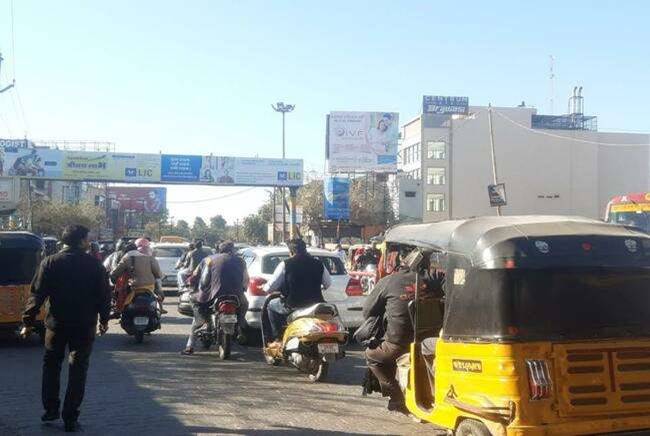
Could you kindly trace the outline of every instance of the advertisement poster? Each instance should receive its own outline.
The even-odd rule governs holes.
[[[202,158],[198,156],[170,155],[162,155],[161,160],[161,181],[166,182],[198,182],[202,164]]]
[[[36,178],[61,178],[62,174],[61,164],[63,157],[63,151],[52,149],[6,147],[0,147],[0,176],[12,176]]]
[[[93,152],[81,152],[65,151],[63,155],[63,178],[69,180],[103,180],[133,182],[160,182],[160,155]]]
[[[324,200],[324,215],[327,220],[350,220],[350,179],[341,177],[330,177],[325,180],[324,189],[325,187]]]
[[[358,171],[395,172],[397,168],[397,153],[399,133],[399,113],[383,112],[331,112],[329,116],[328,145],[328,171],[333,172],[353,172]]]
[[[108,189],[111,200],[119,203],[119,210],[125,210],[157,214],[163,212],[166,208],[166,188],[162,187],[158,188],[136,187],[112,187]]]
[[[298,159],[269,159],[214,156],[202,156],[162,155],[161,181],[181,183],[195,182],[211,185],[268,186],[302,186],[303,161]]]

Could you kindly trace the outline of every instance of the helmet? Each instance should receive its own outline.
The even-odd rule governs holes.
[[[143,254],[151,255],[151,249],[149,240],[148,240],[144,238],[140,238],[135,241],[135,245],[137,248],[137,250]]]

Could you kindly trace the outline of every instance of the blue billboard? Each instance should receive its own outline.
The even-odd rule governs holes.
[[[200,156],[172,155],[161,155],[161,182],[198,182],[199,180],[202,164],[202,157]]]
[[[330,177],[325,180],[324,187],[324,216],[326,220],[350,220],[350,179],[342,177]]]

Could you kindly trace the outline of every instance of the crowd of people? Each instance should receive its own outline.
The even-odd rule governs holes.
[[[45,301],[49,300],[45,324],[46,328],[42,391],[43,421],[51,421],[63,418],[66,431],[77,431],[79,410],[83,397],[92,346],[97,330],[101,336],[108,331],[109,319],[119,317],[128,295],[138,289],[154,293],[162,307],[164,296],[160,287],[161,271],[148,240],[144,238],[118,244],[115,251],[101,262],[92,249],[88,229],[82,226],[69,226],[61,239],[64,245],[59,252],[45,258],[33,279],[30,296],[23,318],[25,335],[35,328],[37,316]],[[177,264],[179,287],[190,286],[194,315],[187,342],[180,354],[188,356],[194,354],[198,331],[209,319],[210,307],[221,296],[234,296],[239,300],[239,326],[245,325],[244,317],[248,308],[245,293],[249,280],[244,260],[236,254],[234,244],[229,241],[220,244],[217,255],[204,247],[202,241],[196,240]],[[385,331],[383,341],[365,352],[369,367],[385,395],[390,397],[389,410],[405,411],[404,399],[395,379],[396,359],[405,352],[413,337],[413,329],[408,311],[408,302],[412,299],[416,272],[404,269],[379,281],[374,292],[368,297],[363,311],[368,320],[380,319]],[[323,263],[310,255],[304,240],[294,239],[288,245],[291,256],[279,264],[263,289],[267,292],[279,292],[282,297],[271,301],[267,308],[272,338],[267,347],[281,347],[281,339],[288,317],[292,312],[324,301],[322,291],[331,285],[331,276]],[[59,394],[59,378],[66,347],[70,350],[68,387],[61,414]],[[352,262],[358,264],[376,254],[365,251],[355,253]],[[433,273],[428,283],[436,283],[431,289],[442,290],[441,279]]]

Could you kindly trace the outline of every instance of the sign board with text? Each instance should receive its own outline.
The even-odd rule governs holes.
[[[303,161],[299,159],[273,159],[215,156],[168,155],[152,154],[74,151],[44,148],[30,148],[11,146],[0,146],[0,177],[5,176],[35,179],[101,181],[124,183],[169,183],[244,186],[273,186],[298,187],[303,185]]]
[[[350,179],[342,177],[330,177],[325,180],[324,189],[325,189],[324,198],[324,216],[326,220],[350,220]]]
[[[507,204],[505,185],[504,183],[494,184],[488,185],[488,190],[490,205],[492,207],[506,206]]]
[[[423,96],[423,104],[422,111],[423,113],[438,114],[461,114],[465,115],[468,114],[469,106],[468,97],[444,96]]]

